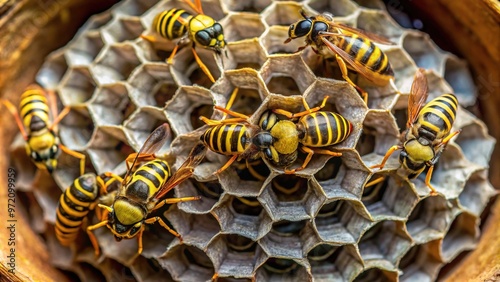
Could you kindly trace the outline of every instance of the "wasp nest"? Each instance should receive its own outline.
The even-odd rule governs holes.
[[[71,249],[60,246],[53,234],[57,202],[61,193],[78,175],[78,161],[63,154],[53,179],[30,166],[20,139],[12,145],[13,162],[19,166],[19,194],[37,232],[43,233],[52,256],[53,264],[85,281],[153,281],[166,280],[196,281],[209,280],[215,272],[221,281],[275,280],[358,281],[428,281],[436,279],[440,269],[462,252],[474,248],[479,238],[480,215],[494,192],[488,180],[488,163],[495,141],[489,136],[483,123],[460,106],[454,127],[463,131],[448,146],[435,167],[432,183],[441,194],[431,197],[421,177],[411,183],[395,174],[398,164],[394,157],[383,171],[371,171],[368,167],[379,162],[389,147],[397,143],[400,131],[405,128],[408,93],[417,67],[426,67],[431,99],[446,92],[454,92],[463,107],[475,104],[475,88],[464,62],[436,47],[426,34],[401,28],[391,19],[379,1],[315,1],[289,2],[264,0],[252,1],[212,0],[203,3],[204,12],[222,23],[228,45],[221,64],[213,52],[198,47],[198,53],[217,80],[213,85],[198,67],[190,48],[181,48],[171,66],[164,63],[175,43],[166,41],[151,43],[138,36],[152,33],[150,26],[156,13],[174,7],[194,12],[182,1],[126,0],[104,13],[92,17],[67,46],[51,54],[37,76],[38,84],[58,92],[61,104],[72,109],[59,126],[62,142],[71,149],[83,152],[88,156],[87,171],[125,173],[125,156],[140,148],[150,132],[160,124],[168,121],[172,130],[172,139],[159,154],[178,168],[205,128],[198,118],[204,116],[221,119],[220,113],[213,114],[213,104],[224,106],[235,87],[241,89],[232,109],[250,116],[254,124],[266,109],[279,107],[291,111],[301,111],[301,96],[316,107],[325,95],[330,96],[325,109],[341,114],[353,123],[354,129],[349,138],[334,148],[344,154],[338,158],[315,154],[307,168],[294,175],[282,175],[283,171],[259,160],[250,164],[259,174],[251,173],[243,162],[232,166],[216,178],[212,173],[228,159],[210,151],[191,179],[175,189],[175,197],[201,195],[201,200],[174,205],[159,213],[182,235],[182,243],[157,224],[150,225],[144,235],[144,251],[138,259],[132,260],[137,248],[136,240],[115,241],[107,228],[95,231],[104,255],[96,260],[87,236],[82,233]],[[342,79],[335,62],[321,60],[309,49],[295,53],[303,41],[297,40],[285,45],[289,25],[299,19],[301,8],[311,15],[326,12],[332,13],[336,20],[390,38],[396,45],[382,47],[394,67],[397,87],[405,94],[397,94],[389,87],[374,87],[362,77],[351,76],[369,93],[368,105],[364,104],[358,93]],[[381,176],[386,177],[382,183],[368,187],[364,184]]]

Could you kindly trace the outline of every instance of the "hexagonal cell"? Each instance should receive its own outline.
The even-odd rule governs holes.
[[[349,245],[339,246],[327,244],[319,244],[307,253],[307,257],[311,265],[311,272],[315,281],[351,281],[362,271],[363,267],[359,253],[353,245]]]
[[[183,197],[200,196],[201,200],[191,203],[194,210],[200,213],[205,213],[209,211],[218,203],[221,196],[224,192],[220,183],[217,181],[200,182],[194,179],[190,179],[190,180],[180,184],[178,197]]]
[[[488,180],[488,170],[481,170],[474,173],[470,176],[465,184],[464,190],[460,193],[459,200],[460,206],[464,207],[467,211],[479,217],[490,200],[491,197],[497,193],[494,188]]]
[[[299,54],[293,55],[275,57],[270,57],[262,67],[261,72],[262,77],[266,83],[268,88],[271,93],[278,93],[285,96],[300,95],[305,92],[308,87],[314,82],[314,76],[310,70],[305,64]]]
[[[65,56],[67,60],[69,65],[73,66],[84,65],[88,65],[92,63],[99,53],[103,47],[104,43],[100,32],[96,31],[90,31],[92,32],[87,32],[78,37],[69,47],[65,53]]]
[[[399,261],[411,246],[411,239],[405,230],[404,223],[399,221],[392,221],[384,220],[373,225],[369,230],[364,233],[359,242],[359,250],[362,257],[365,262],[381,266],[385,265],[386,268],[391,269],[398,265]]]
[[[95,137],[89,145],[87,152],[89,155],[94,167],[99,174],[110,171],[120,174],[115,170],[120,169],[123,173],[127,169],[123,162],[128,156],[130,154],[136,152],[127,143],[105,132],[104,130],[98,129],[95,135]]]
[[[303,255],[302,246],[304,241],[310,236],[314,235],[314,231],[310,228],[305,228],[307,220],[301,221],[282,221],[274,222],[271,231],[265,236],[259,240],[259,244],[262,248],[269,256],[279,258],[298,259],[302,259]]]
[[[439,255],[439,239],[425,244],[414,245],[401,260],[399,267],[403,270],[403,274],[400,278],[400,281],[435,281],[437,275],[442,262]]]
[[[80,105],[90,100],[93,94],[96,87],[96,83],[90,72],[88,68],[84,67],[76,67],[70,69],[65,75],[58,87],[59,97],[62,102],[64,106],[75,105]]]
[[[68,68],[68,64],[64,55],[63,50],[51,53],[46,59],[46,60],[38,72],[36,78],[36,82],[42,86],[47,89],[55,89],[62,79]]]
[[[89,19],[84,25],[81,29],[82,30],[96,30],[100,28],[110,21],[113,18],[109,10],[108,12],[104,12],[99,14],[92,15]]]
[[[304,42],[300,40],[293,40],[289,43],[285,44],[284,42],[288,37],[288,28],[283,26],[271,26],[263,33],[259,39],[266,52],[268,55],[289,54],[296,53],[300,47],[304,46]]]
[[[331,14],[336,17],[344,17],[352,14],[356,11],[357,7],[353,1],[345,0],[338,1],[332,0],[325,1],[319,0],[311,0],[308,4],[311,8],[315,10],[321,14],[326,12]],[[312,16],[309,13],[308,16]]]
[[[190,201],[171,206],[165,215],[168,220],[182,237],[182,242],[200,249],[205,249],[216,235],[220,233],[218,221],[214,214],[192,214],[191,207],[194,201]],[[178,240],[175,241],[180,243]]]
[[[128,92],[126,86],[122,84],[113,84],[111,85],[106,85],[98,89],[94,98],[89,106],[89,110],[97,126],[118,126],[124,122],[137,107],[132,103],[128,97]]]
[[[124,123],[124,131],[127,135],[127,139],[132,147],[137,151],[141,148],[151,132],[159,126],[165,123],[169,123],[171,136],[166,139],[169,139],[158,153],[164,152],[165,148],[169,147],[171,141],[175,136],[174,132],[172,132],[172,127],[167,120],[163,111],[152,108],[142,108],[131,115],[129,119]]]
[[[132,75],[128,81],[132,89],[130,96],[140,107],[145,106],[153,106],[161,108],[165,106],[166,102],[170,101],[176,92],[178,88],[172,76],[168,67],[164,64],[150,64],[141,65]]]
[[[479,235],[479,231],[478,226],[479,219],[473,215],[466,212],[462,212],[456,217],[447,232],[447,233],[443,239],[441,247],[441,257],[445,262],[449,262],[461,253],[461,252],[472,249],[476,246]]]
[[[139,18],[133,17],[116,17],[104,28],[102,30],[102,35],[106,42],[110,44],[134,40],[138,38],[143,32],[145,30]]]
[[[88,144],[92,137],[94,133],[94,124],[86,108],[80,108],[76,109],[71,108],[69,112],[59,124],[59,136],[63,144],[72,149],[79,150],[83,148]]]
[[[207,251],[209,253],[213,253],[217,258],[213,260],[220,262],[217,271],[219,279],[223,277],[230,277],[235,276],[239,278],[252,278],[255,262],[257,243],[251,239],[246,237],[234,234],[224,234],[219,236],[212,242]]]
[[[172,130],[178,135],[190,132],[196,127],[204,125],[204,123],[199,121],[198,120],[201,115],[210,118],[208,114],[212,112],[214,102],[210,93],[207,89],[200,87],[181,86],[171,100],[167,102],[165,110],[167,118],[171,123]]]
[[[95,79],[101,84],[112,83],[120,81],[125,81],[136,67],[138,67],[141,63],[137,55],[133,45],[126,43],[122,43],[105,47],[96,60],[95,64],[92,69]]]
[[[128,0],[120,3],[120,4],[113,8],[113,14],[116,15],[120,15],[122,14],[128,16],[139,16],[146,12],[146,11],[154,5],[158,3],[158,1],[152,0]]]
[[[453,56],[449,55],[446,58],[444,66],[444,79],[449,83],[462,106],[471,106],[475,104],[477,95],[477,90],[466,62],[459,59]]]
[[[251,13],[230,13],[221,23],[224,27],[224,36],[226,41],[231,43],[247,39],[256,38],[260,36],[265,30],[265,27],[259,15]]]
[[[363,157],[372,153],[383,156],[392,145],[399,143],[399,135],[398,124],[397,124],[394,116],[389,112],[381,110],[369,110],[367,113],[363,122],[363,128],[362,133],[356,146],[357,152]],[[371,156],[366,157],[365,162],[368,162]]]
[[[255,13],[259,13],[261,12],[273,2],[269,0],[258,0],[242,1],[226,0],[222,0],[221,2],[223,10],[224,9],[230,11],[242,11]]]
[[[241,180],[248,181],[253,181],[264,182],[270,174],[270,170],[260,157],[259,159],[253,160],[242,160],[236,163],[236,171]]]
[[[294,220],[309,219],[312,214],[314,214],[318,207],[318,202],[324,201],[324,198],[319,191],[315,189],[317,187],[308,187],[308,179],[293,175],[281,175],[265,182],[265,187],[260,196],[260,198],[274,221],[286,219],[287,220]]]
[[[175,246],[168,251],[163,257],[158,259],[158,261],[162,267],[167,269],[175,281],[206,281],[211,279],[215,272],[213,263],[203,250],[193,246],[184,244]]]
[[[427,78],[428,84],[428,90],[429,96],[428,101],[442,95],[443,94],[448,93],[452,93],[453,91],[443,78],[433,71],[426,71],[425,74]],[[458,103],[461,103],[460,99]]]
[[[460,147],[467,160],[484,167],[486,167],[489,165],[490,157],[495,145],[495,141],[492,137],[488,135],[483,123],[476,121],[462,127],[462,132],[456,137],[455,141]]]
[[[453,218],[454,214],[449,206],[447,201],[441,196],[436,196],[432,197],[428,197],[423,199],[417,204],[408,218],[407,224],[406,224],[408,232],[412,237],[416,244],[422,244],[443,237],[446,230]]]
[[[130,267],[131,272],[138,281],[173,281],[173,280],[169,272],[163,269],[156,259],[147,259],[141,256],[136,259]]]
[[[271,227],[270,225],[272,221],[255,197],[237,197],[227,195],[221,199],[218,206],[213,211],[221,226],[222,232],[236,234],[256,240],[266,234]]]
[[[287,27],[301,18],[300,12],[303,8],[303,5],[301,3],[287,2],[273,2],[266,10],[262,15],[264,21],[270,26],[278,25]]]
[[[386,270],[375,267],[371,268],[367,268],[354,279],[353,281],[358,282],[381,282],[398,281],[398,274],[395,270],[391,271]]]
[[[402,46],[408,53],[414,61],[418,67],[426,69],[433,69],[438,73],[442,73],[442,65],[445,58],[444,54],[440,51],[432,41],[428,35],[417,31],[408,31],[404,36]]]
[[[308,281],[312,279],[312,278],[303,265],[299,264],[293,260],[289,259],[269,257],[263,265],[258,268],[255,275],[255,279],[258,281]]]
[[[371,10],[361,10],[357,20],[357,28],[362,29],[362,30],[382,36],[397,44],[401,35],[403,34],[403,30],[385,11]]]
[[[265,52],[257,39],[250,40],[246,40],[238,42],[230,42],[227,47],[229,53],[232,59],[225,62],[225,69],[233,69],[250,68],[254,69],[258,71],[262,66],[266,60],[266,52]]]
[[[370,225],[370,220],[367,219],[363,213],[367,213],[360,202],[341,200],[333,200],[323,205],[315,217],[313,223],[321,240],[335,244],[343,245],[346,244],[353,244],[358,241],[360,236]]]
[[[175,80],[178,85],[198,85],[209,89],[213,83],[205,73],[201,69],[199,65],[196,61],[191,48],[189,45],[181,49],[177,52],[170,67],[171,72]],[[221,77],[221,68],[220,63],[221,59],[218,54],[211,50],[203,48],[195,48],[196,52],[203,63],[204,63],[215,80]]]
[[[365,185],[363,189],[363,194],[361,200],[374,220],[376,221],[384,219],[401,220],[405,220],[410,213],[412,209],[418,202],[418,196],[409,182],[397,176],[389,175],[376,174],[366,182],[377,181],[381,178],[385,178],[383,181],[373,185]]]

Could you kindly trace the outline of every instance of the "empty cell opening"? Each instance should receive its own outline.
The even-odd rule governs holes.
[[[205,125],[205,123],[199,119],[202,116],[209,118],[213,115],[213,105],[209,105],[205,104],[194,108],[191,113],[190,116],[191,126],[192,124],[193,129],[197,129]]]
[[[228,246],[229,250],[239,253],[255,253],[257,245],[257,243],[251,239],[237,234],[227,234],[225,235],[224,236],[224,240]]]
[[[429,197],[422,200],[415,206],[408,219],[407,224],[407,229],[409,233],[416,241],[420,241],[424,239],[423,237],[431,237],[434,232],[434,236],[438,237],[442,236],[447,227],[447,223],[451,220],[451,212],[445,199],[439,196],[440,197]]]
[[[168,67],[161,65],[144,65],[136,72],[133,75],[129,80],[130,85],[134,88],[131,92],[132,99],[135,99],[139,105],[149,105],[159,107],[164,107],[167,101],[171,100],[178,88],[171,76]]]
[[[254,181],[263,182],[270,174],[270,170],[261,158],[254,160],[241,160],[235,164],[236,171],[241,180],[246,181]]]
[[[95,136],[95,138],[90,146],[88,153],[96,170],[100,174],[108,171],[112,171],[130,155],[136,151],[126,143],[106,133],[101,130],[99,130]]]
[[[309,3],[309,5],[311,8],[317,11],[321,14],[326,12],[331,14],[336,17],[342,17],[347,16],[355,12],[357,8],[356,4],[351,1],[347,0],[330,0],[326,1],[322,0],[314,0]],[[317,16],[315,15],[307,14],[307,16]]]
[[[281,75],[277,75],[273,74],[270,80],[266,83],[269,90],[272,93],[280,94],[285,96],[300,95],[301,95],[300,89],[299,89],[297,84],[293,78],[288,76]]]
[[[193,85],[198,85],[206,88],[210,88],[213,83],[211,81],[207,75],[203,72],[201,68],[195,68],[189,76],[189,80],[191,81]],[[211,71],[212,75],[213,77],[214,75]],[[216,76],[213,78],[216,79]]]
[[[307,272],[304,266],[300,265],[294,261],[289,259],[277,258],[271,257],[258,269],[255,277],[257,281],[306,281],[311,280],[310,276]]]
[[[448,262],[450,261],[462,252],[466,250],[470,250],[474,248],[477,240],[478,234],[476,222],[478,218],[470,214],[463,212],[455,218],[443,240],[441,253],[444,261]]]
[[[376,136],[377,132],[376,129],[367,126],[363,126],[362,134],[360,136],[356,145],[356,150],[359,152],[360,156],[364,156],[373,153],[375,150]]]
[[[81,262],[77,264],[80,269],[80,271],[76,271],[82,274],[84,276],[82,277],[78,277],[84,281],[103,281],[101,282],[107,281],[105,275],[98,269],[92,265],[88,263],[84,262]]]
[[[341,213],[342,209],[348,207],[345,201],[338,200],[323,205],[319,211],[315,219],[316,225],[319,231],[323,226],[327,229],[329,225],[337,224],[341,223]]]
[[[124,127],[129,133],[129,137],[133,142],[130,143],[139,150],[139,149],[146,140],[152,131],[161,125],[166,123],[166,119],[163,115],[158,113],[152,112],[140,111],[142,112],[137,112],[125,123]],[[164,143],[167,143],[161,148],[167,148],[172,140],[175,138],[175,135],[171,128],[169,123],[169,131],[170,136],[167,136],[168,140]]]
[[[396,121],[396,123],[399,129],[399,133],[402,134],[406,129],[406,125],[408,117],[408,111],[405,107],[405,109],[396,109],[393,114]]]
[[[260,215],[263,209],[263,208],[259,202],[256,197],[233,197],[231,201],[231,206],[234,212],[238,213],[238,214],[250,216],[254,216],[256,217]]]
[[[338,256],[342,248],[342,247],[335,246],[327,244],[320,244],[308,252],[307,257],[310,261],[312,263],[318,264],[318,266],[322,262],[333,262]]]
[[[304,178],[293,175],[282,174],[274,178],[271,182],[271,187],[279,202],[287,202],[302,201],[307,192],[308,188],[308,180]]]
[[[122,45],[113,45],[108,49],[106,49],[104,54],[98,60],[93,70],[96,78],[99,80],[101,84],[112,83],[120,81],[125,81],[136,67],[138,67],[141,63],[135,52],[134,46],[121,44]]]
[[[460,205],[466,208],[470,212],[479,217],[490,200],[490,197],[494,195],[495,193],[494,189],[489,182],[486,177],[487,173],[486,171],[481,171],[474,173],[470,176],[465,185],[464,190],[460,193],[459,198]]]
[[[38,73],[35,80],[45,88],[50,89],[54,89],[62,79],[64,75],[68,69],[68,64],[63,53],[59,52],[60,53],[54,53],[48,57],[48,58],[42,66]]]
[[[59,96],[65,106],[82,104],[88,101],[92,96],[96,87],[96,84],[93,79],[88,69],[83,67],[78,68],[73,68],[69,71],[65,77],[59,90]]]
[[[461,133],[456,137],[455,141],[460,147],[465,156],[469,161],[473,162],[482,166],[488,166],[489,162],[489,158],[494,147],[494,143],[490,137],[486,136],[484,127],[478,123],[473,123],[463,127]]]
[[[255,112],[262,103],[262,100],[259,94],[259,91],[255,89],[245,88],[239,88],[234,102],[230,109],[234,111],[245,115],[250,116]]]
[[[163,269],[156,259],[152,258],[148,259],[142,256],[137,258],[131,266],[132,274],[136,277],[138,281],[173,281],[172,277],[167,271]]]
[[[173,65],[170,69],[173,75],[178,77],[176,81],[181,81],[181,84],[196,85],[207,88],[210,88],[213,84],[210,79],[200,67],[196,60],[189,44],[177,52],[173,60]],[[213,50],[202,48],[195,48],[200,60],[208,69],[214,79],[217,80],[221,75],[220,70],[216,63]],[[218,55],[223,57],[223,54]]]
[[[250,68],[252,69],[259,70],[266,60],[266,56],[265,52],[262,48],[258,41],[253,40],[251,41],[247,40],[242,42],[234,42],[227,46],[228,50],[232,57],[232,60],[225,65],[225,68],[232,69]]]
[[[114,85],[109,87],[103,87],[96,93],[95,98],[90,106],[96,117],[96,121],[98,124],[115,125],[120,125],[135,111],[136,107],[128,97],[128,91],[124,85]]]
[[[323,168],[321,168],[318,172],[314,174],[314,176],[319,182],[334,179],[337,177],[339,172],[342,165],[342,158],[330,158],[327,162]]]
[[[397,275],[396,273],[393,273],[376,268],[371,268],[364,271],[356,277],[353,281],[358,282],[375,282],[392,281],[396,281]]]
[[[398,40],[402,33],[402,29],[398,26],[393,23],[392,18],[381,11],[369,10],[362,10],[357,20],[357,28],[361,29],[368,32],[384,37],[396,44]]]
[[[87,145],[91,138],[93,134],[94,130],[94,124],[87,110],[81,109],[78,110],[71,108],[69,112],[59,124],[59,135],[63,144],[70,148],[81,148]]]
[[[103,47],[104,43],[99,32],[90,32],[79,37],[77,41],[71,45],[67,51],[66,56],[71,65],[87,65],[91,63],[97,56]]]
[[[272,2],[271,0],[259,0],[241,1],[225,0],[221,0],[222,4],[227,7],[228,10],[233,11],[242,11],[250,13],[261,13],[265,8],[269,6]]]
[[[160,107],[164,107],[167,102],[170,101],[176,92],[178,88],[174,83],[160,83],[155,86],[153,92],[153,96],[156,103],[156,106]]]
[[[291,276],[291,274],[295,272],[300,266],[295,261],[287,259],[275,258],[269,258],[263,266],[263,268],[271,273],[276,274],[287,274]]]
[[[110,37],[111,41],[116,42],[122,42],[131,40],[135,40],[137,38],[143,33],[144,29],[139,18],[119,18],[110,25],[103,31],[106,35]]]
[[[265,31],[265,27],[261,20],[259,16],[254,14],[245,13],[243,14],[234,14],[228,17],[224,29],[225,40],[228,42],[233,42],[246,39],[257,38]]]
[[[190,179],[190,181],[193,185],[197,191],[197,194],[205,198],[211,199],[217,201],[218,201],[221,195],[224,191],[221,185],[218,181],[200,182],[197,181],[193,179]]]
[[[469,71],[465,62],[455,58],[447,58],[445,65],[444,74],[444,79],[449,83],[458,99],[462,105],[471,105],[475,102],[476,88],[474,82]],[[485,83],[484,79],[479,83]]]
[[[277,222],[273,223],[271,231],[273,233],[280,236],[290,236],[299,235],[300,231],[304,228],[307,222],[307,220],[298,221],[294,221],[282,220]]]
[[[287,27],[301,18],[300,12],[303,7],[300,3],[287,2],[289,3],[274,2],[274,6],[269,10],[267,14],[264,18],[264,21],[270,26],[278,25]]]
[[[400,261],[399,268],[403,270],[403,274],[400,278],[404,281],[409,281],[413,279],[422,279],[426,278],[430,280],[434,280],[438,269],[442,262],[438,259],[437,254],[438,250],[432,250],[433,246],[437,246],[438,242],[434,241],[428,244],[420,245],[416,245],[411,248]]]
[[[429,37],[426,35],[418,33],[408,33],[404,38],[403,43],[403,47],[419,67],[427,69],[433,69],[438,72],[441,72],[440,68],[441,60],[442,55],[438,52],[431,42]]]
[[[121,14],[133,16],[139,16],[143,14],[154,5],[158,3],[158,1],[154,0],[132,0],[134,1],[130,1],[124,2],[115,8],[114,8],[113,12],[116,14]]]
[[[287,28],[282,27],[278,26],[270,26],[260,39],[265,49],[269,55],[276,54],[291,54],[297,52],[299,48],[305,44],[301,39],[293,40],[285,45],[284,41],[288,39],[288,32]]]
[[[198,248],[191,246],[185,246],[183,249],[182,253],[187,262],[188,263],[203,268],[213,270],[214,267],[212,262],[209,257],[205,254],[206,253]]]

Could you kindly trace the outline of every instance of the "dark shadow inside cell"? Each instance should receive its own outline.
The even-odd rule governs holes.
[[[205,125],[205,123],[204,122],[200,120],[200,116],[203,116],[209,118],[212,116],[213,112],[213,105],[208,105],[204,104],[206,105],[201,105],[193,109],[193,110],[190,115],[190,119],[193,129],[197,129]]]
[[[359,242],[360,245],[362,242],[366,242],[372,240],[376,240],[377,236],[382,236],[384,230],[383,229],[383,222],[380,222],[370,228],[369,230],[365,232]]]
[[[373,268],[366,270],[357,276],[353,281],[358,282],[364,282],[364,281],[368,282],[377,281],[392,281],[387,277],[385,276],[383,271],[377,268]]]
[[[356,150],[359,152],[360,156],[364,156],[368,154],[373,153],[375,149],[375,135],[376,131],[375,129],[371,129],[367,127],[363,127],[362,133],[360,137],[356,146]]]
[[[238,62],[235,68],[236,69],[247,68],[251,68],[256,70],[260,70],[260,69],[262,65],[258,63],[254,62]]]
[[[315,221],[317,226],[324,226],[336,224],[341,222],[341,213],[342,209],[347,207],[345,202],[341,200],[337,200],[326,204],[322,206],[317,215]]]
[[[170,56],[172,52],[172,50],[169,50],[155,49],[155,53],[158,58],[158,61],[162,62],[166,62],[166,61]],[[156,61],[155,59],[154,61]]]
[[[271,93],[281,94],[285,96],[300,95],[301,95],[301,93],[299,89],[297,84],[294,79],[288,76],[276,76],[274,74],[267,84],[268,88]]]
[[[240,253],[244,252],[248,252],[252,253],[256,251],[257,243],[251,239],[237,234],[225,234],[224,237],[226,243],[230,250]]]
[[[246,1],[236,1],[224,0],[221,2],[225,3],[225,4],[230,11],[239,12],[256,13],[260,13],[267,7],[271,4],[271,1],[269,0],[260,1],[256,0]]]
[[[281,202],[289,202],[298,201],[302,200],[307,192],[308,188],[308,180],[304,178],[289,174],[281,174],[273,179],[271,182],[271,187],[277,198]]]
[[[195,247],[191,246],[185,246],[182,252],[184,256],[188,263],[207,269],[212,269],[212,271],[214,267],[212,262],[208,256],[201,250]]]
[[[69,270],[66,270],[58,269],[67,279],[67,281],[82,281],[81,277],[79,277],[76,273]],[[103,280],[97,279],[96,282],[102,281],[106,281],[105,279]]]
[[[77,146],[82,147],[86,145],[90,140],[94,131],[95,126],[86,109],[80,113],[80,111],[71,109],[70,111],[59,124],[59,136],[62,140],[62,143],[66,144],[66,146],[72,147]]]
[[[201,68],[197,67],[193,71],[189,76],[189,80],[191,81],[193,85],[198,85],[205,88],[209,89],[212,85],[213,84],[209,77],[205,74]],[[211,72],[214,77],[214,79],[218,79],[217,78],[214,73]]]
[[[330,1],[316,0],[311,2],[309,6],[320,13],[324,13],[326,12],[331,14],[336,17],[341,17],[349,15],[356,11],[357,7],[353,2],[349,1],[338,1],[340,0]],[[315,16],[309,14],[306,16]]]
[[[238,162],[234,165],[237,173],[241,180],[250,181],[256,181],[263,182],[270,175],[270,171],[268,167],[261,158],[253,160],[242,160]]]
[[[167,102],[170,101],[176,92],[178,88],[175,84],[169,83],[162,83],[158,85],[157,85],[153,91],[154,92],[153,96],[158,107],[164,107]]]
[[[438,276],[437,276],[435,281],[442,281],[446,278],[444,277],[449,277],[451,273],[457,269],[462,264],[466,257],[470,255],[471,251],[465,251],[461,253],[450,262],[445,264],[444,265],[440,270]]]
[[[84,273],[85,276],[83,280],[90,281],[103,281],[103,282],[107,281],[103,273],[99,270],[90,264],[85,262],[78,263],[82,273]]]
[[[239,88],[236,96],[235,100],[230,109],[236,112],[249,116],[253,114],[258,108],[262,104],[262,100],[260,97],[259,93],[256,89],[244,88]]]
[[[314,176],[319,182],[331,180],[336,178],[340,169],[342,165],[342,158],[338,157],[334,157],[329,159],[323,168],[320,169]]]
[[[361,200],[365,206],[369,206],[375,203],[382,201],[384,193],[387,189],[389,181],[389,177],[379,174],[374,174],[369,180],[365,186],[363,190],[362,198]]]
[[[116,151],[120,153],[120,155],[124,156],[124,160],[125,159],[131,154],[135,153],[135,150],[130,146],[124,142],[119,142],[115,148],[114,147],[115,151]]]
[[[200,182],[197,181],[193,179],[189,179],[197,191],[198,195],[211,199],[215,200],[219,200],[219,199],[221,195],[224,191],[221,185],[218,181]]]
[[[295,261],[289,259],[275,258],[269,258],[263,266],[264,269],[269,272],[273,274],[284,274],[291,275],[297,271],[300,267]]]
[[[256,197],[234,197],[232,200],[231,205],[234,211],[239,214],[251,216],[258,216],[262,213],[263,208],[260,203],[261,202],[258,202]]]
[[[402,134],[406,129],[406,125],[408,117],[407,111],[406,107],[405,109],[401,109],[395,110],[393,114],[396,120],[396,123],[399,129],[400,134]]]
[[[320,244],[308,252],[307,257],[312,265],[313,266],[314,264],[319,265],[327,262],[331,262],[333,263],[334,261],[338,256],[342,248],[343,247],[334,246],[327,244]]]
[[[303,228],[305,227],[307,220],[297,221],[293,221],[284,220],[273,223],[272,227],[271,232],[281,235],[286,236],[298,235]]]
[[[124,121],[128,119],[137,109],[136,105],[133,102],[129,101],[129,102],[125,108],[122,111],[123,118],[122,118]]]
[[[421,250],[421,245],[416,245],[411,248],[400,261],[399,268],[404,270],[407,267],[417,263],[418,255]]]

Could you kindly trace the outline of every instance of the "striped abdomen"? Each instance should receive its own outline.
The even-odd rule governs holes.
[[[166,161],[160,159],[156,159],[146,163],[138,168],[134,173],[125,189],[125,197],[130,200],[142,203],[147,203],[154,196],[167,180],[170,177],[171,173],[170,167]]]
[[[28,132],[28,134],[31,133],[46,129],[48,125],[49,119],[49,109],[46,97],[42,91],[38,89],[32,89],[26,91],[22,94],[19,109],[20,115],[23,122],[25,128]]]
[[[297,124],[297,129],[299,130],[300,134],[301,143],[306,146],[316,147],[320,147],[332,145],[342,142],[349,136],[352,130],[352,124],[342,116],[333,112],[320,111],[303,116]]]
[[[458,105],[458,99],[452,94],[444,94],[428,102],[420,111],[417,123],[419,126],[418,132],[420,137],[423,137],[432,142],[436,139],[441,139],[448,135],[454,122]]]
[[[60,197],[59,203],[57,208],[56,217],[55,230],[56,236],[62,245],[67,246],[76,239],[83,220],[87,215],[89,211],[93,209],[97,203],[96,200],[98,196],[98,188],[96,182],[96,177],[93,173],[83,175],[76,179],[74,181],[70,187],[66,189],[64,193]]]
[[[208,148],[217,153],[228,155],[233,155],[240,154],[244,152],[247,146],[247,141],[249,138],[246,125],[235,123],[233,124],[222,124],[213,126],[206,130],[204,134],[200,138]]]
[[[354,61],[358,62],[373,72],[383,76],[393,77],[394,74],[388,59],[386,55],[382,51],[382,50],[369,40],[358,36],[353,34],[349,36],[339,36],[337,45],[343,50],[350,55],[350,56]]]
[[[193,16],[182,9],[173,8],[163,12],[159,13],[155,18],[153,22],[153,30],[162,36],[170,40],[182,37],[187,31],[187,24]]]

